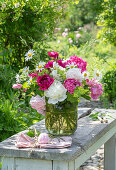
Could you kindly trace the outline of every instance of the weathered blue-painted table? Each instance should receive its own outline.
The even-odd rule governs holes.
[[[91,156],[95,153],[98,148],[104,144],[104,156],[105,154],[104,169],[107,170],[116,170],[116,110],[112,110],[96,109],[92,111],[92,113],[101,112],[109,114],[112,118],[108,120],[108,123],[102,123],[99,121],[92,121],[87,114],[90,113],[90,109],[80,109],[79,116],[82,117],[78,122],[78,127],[76,131],[72,136],[73,142],[71,147],[62,149],[47,149],[33,148],[19,149],[15,147],[15,143],[17,135],[17,134],[11,137],[0,143],[0,154],[1,160],[3,156],[3,161],[2,170],[78,170],[81,165]],[[40,122],[33,126],[40,130],[41,128],[41,132],[46,132],[45,128],[44,119]]]

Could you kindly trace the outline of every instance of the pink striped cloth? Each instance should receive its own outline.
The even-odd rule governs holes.
[[[17,148],[30,148],[34,147],[38,148],[36,147],[41,148],[63,148],[70,147],[72,143],[72,138],[67,136],[60,137],[56,138],[52,138],[51,140],[51,137],[49,142],[44,144],[40,144],[37,139],[32,138],[23,133],[20,133],[17,138],[15,145]]]

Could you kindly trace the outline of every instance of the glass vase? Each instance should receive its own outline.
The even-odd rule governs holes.
[[[50,134],[58,136],[66,135],[70,135],[74,133],[77,127],[78,112],[77,107],[78,109],[78,103],[72,103],[68,101],[65,100],[65,102],[59,102],[56,104],[48,104],[47,102],[46,106],[46,110],[45,123],[46,128]]]

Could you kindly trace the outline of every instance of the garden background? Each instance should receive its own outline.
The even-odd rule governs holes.
[[[1,0],[0,5],[0,141],[1,141],[18,132],[27,128],[38,121],[44,118],[43,116],[38,114],[36,110],[32,109],[29,103],[31,97],[31,93],[27,97],[25,92],[21,93],[18,91],[13,89],[12,85],[16,83],[15,77],[19,70],[27,65],[32,66],[31,62],[29,61],[25,63],[25,54],[30,49],[34,49],[37,59],[45,62],[48,57],[48,51],[55,51],[59,53],[61,58],[66,59],[73,55],[80,57],[88,63],[88,71],[91,73],[96,69],[101,71],[103,75],[102,81],[104,85],[104,93],[100,99],[102,102],[104,108],[109,108],[116,109],[116,38],[116,5],[114,0],[82,0],[78,1],[70,0],[21,0]]]

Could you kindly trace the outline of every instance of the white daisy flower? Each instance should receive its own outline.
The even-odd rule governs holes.
[[[1,9],[2,10],[6,8],[5,2],[4,4],[3,2]]]
[[[32,82],[32,77],[30,77],[27,83],[27,85],[31,85],[33,81]]]
[[[71,68],[73,69],[69,69],[66,74],[66,78],[69,79],[75,79],[79,81],[80,82],[82,82],[83,78],[81,71],[81,69],[77,68]]]
[[[16,82],[19,83],[21,82],[20,77],[19,73],[18,75],[17,73],[15,77],[16,78]]]
[[[18,8],[20,5],[19,1],[18,3],[15,3],[15,8]]]
[[[76,64],[75,66],[73,62],[65,67],[68,67],[66,68],[72,69],[76,67]]]
[[[49,98],[48,101],[49,104],[56,104],[56,103],[64,101],[67,97],[66,93],[67,91],[67,89],[62,85],[60,81],[54,81],[54,83],[52,83],[52,84],[45,92],[45,96]]]
[[[51,73],[53,77],[58,77],[57,72],[57,70],[53,70]]]
[[[84,79],[87,80],[85,79],[89,79],[89,72],[88,71],[84,71],[82,74]]]
[[[25,61],[27,61],[31,59],[32,59],[33,54],[34,56],[34,52],[31,48],[25,55],[26,56]]]
[[[59,64],[55,62],[53,62],[53,69],[56,70],[57,70],[58,67],[59,69]]]
[[[94,73],[94,75],[95,79],[100,80],[102,79],[102,74],[99,70],[95,70]]]
[[[63,71],[65,71],[65,68],[64,68],[60,66],[59,65],[59,69]]]
[[[27,66],[23,68],[23,75],[26,76],[30,73],[28,73],[29,71],[29,65],[27,68]]]
[[[36,70],[40,72],[40,71],[44,69],[45,62],[40,61],[38,65],[36,65]]]

